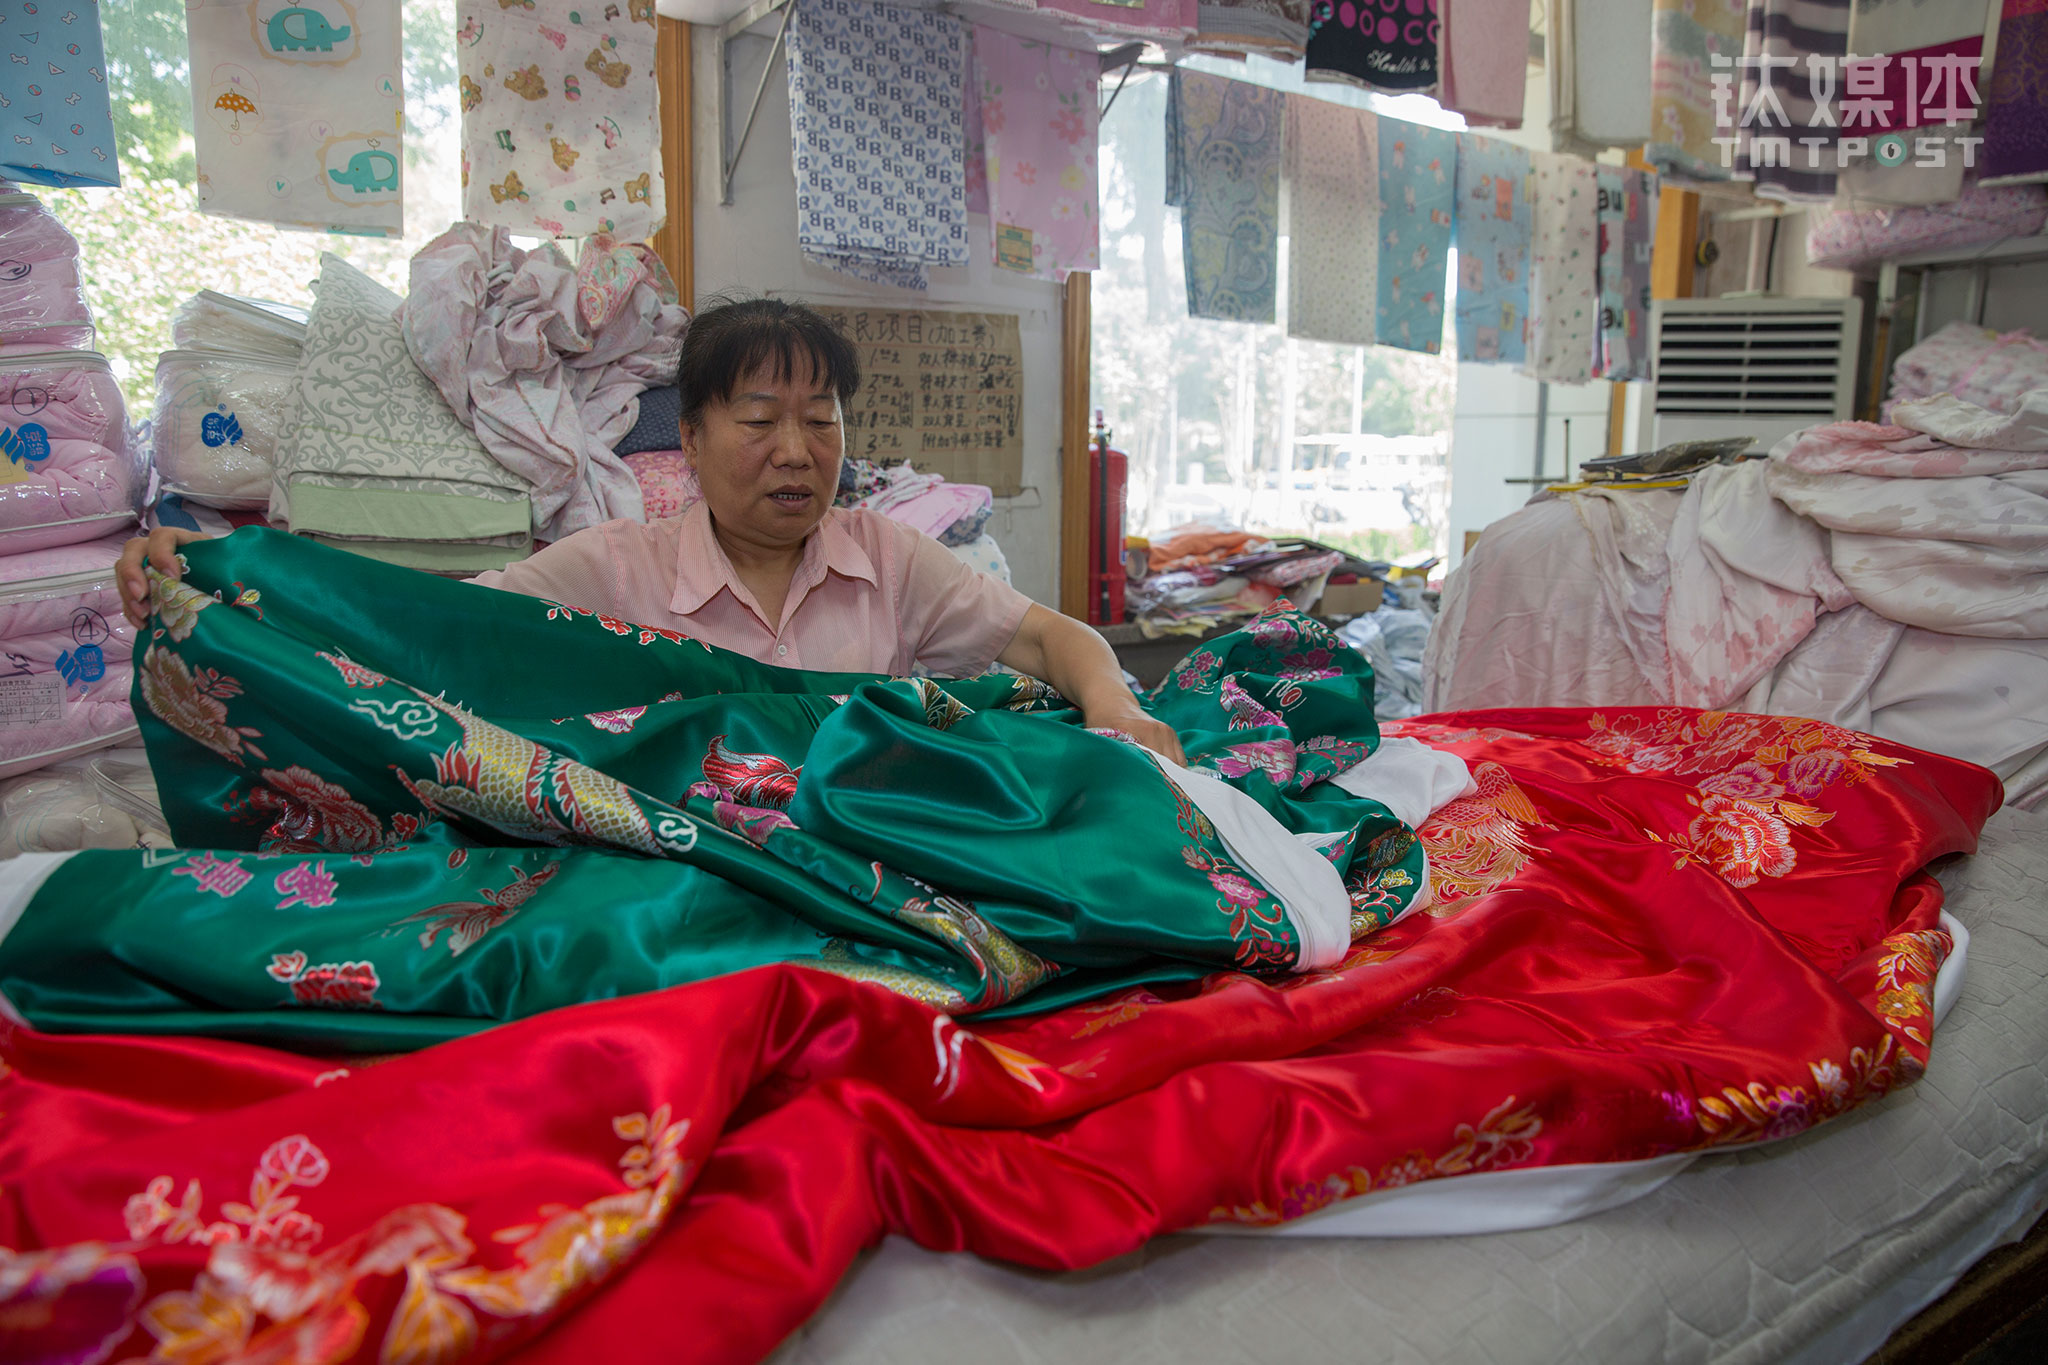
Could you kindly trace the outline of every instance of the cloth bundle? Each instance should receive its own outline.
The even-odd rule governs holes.
[[[277,448],[297,409],[295,360],[201,350],[175,350],[161,353],[155,370],[157,398],[151,424],[153,453],[166,490],[209,505],[241,509],[267,508],[275,472]]]
[[[608,233],[635,242],[654,235],[665,219],[666,195],[661,165],[655,64],[656,14],[652,0],[616,4],[535,8],[483,0],[462,0],[457,10],[463,147],[464,218],[470,222],[555,237]]]
[[[880,487],[843,506],[880,513],[952,546],[978,537],[992,510],[992,491],[985,486],[950,483],[937,473],[920,473],[907,464],[886,468]]]
[[[1175,69],[1169,88],[1166,140],[1166,204],[1181,208],[1187,303],[1189,316],[1259,322],[1274,321],[1279,227],[1279,185],[1287,97],[1278,92],[1209,75]]]
[[[703,498],[694,471],[678,449],[641,451],[621,457],[640,487],[645,519],[650,522],[680,515]]]
[[[331,0],[186,0],[199,208],[202,212],[302,229],[390,237],[402,235],[404,170],[401,6]]]
[[[1100,266],[1097,161],[1100,61],[1094,49],[1079,50],[1023,40],[988,27],[975,27],[973,50],[973,78],[981,120],[980,142],[993,263],[1000,268],[1043,279],[1062,280],[1072,271],[1093,271]]]
[[[622,458],[644,452],[674,451],[679,441],[681,390],[672,384],[648,389],[640,395],[637,415],[632,427],[615,444],[614,453]]]
[[[123,617],[115,571],[127,534],[120,532],[102,539],[0,556],[0,778],[23,773],[132,737],[137,730],[129,701],[134,630]]]
[[[324,254],[303,358],[296,373],[297,413],[278,453],[269,520],[294,532],[408,567],[464,577],[523,558],[531,549],[533,515],[526,481],[491,457],[409,356],[398,318],[399,298],[338,257]]]
[[[1980,176],[1987,183],[2018,183],[2048,180],[2048,5],[2039,0],[2004,0],[1990,82],[1983,92],[1985,100]]]
[[[2048,385],[2048,344],[2022,330],[2002,334],[1971,323],[1959,321],[1949,324],[1900,355],[1892,370],[1890,397],[1894,401],[1921,399],[1946,394],[1995,411],[2014,412],[2031,391]]]
[[[1534,185],[1530,152],[1495,139],[1461,136],[1457,178],[1456,240],[1458,253],[1457,330],[1460,359],[1521,364],[1527,356]]]
[[[139,448],[131,449],[123,398],[105,357],[89,351],[45,351],[0,357],[0,555],[96,539],[132,522],[148,488],[147,459]]]
[[[859,0],[810,0],[796,7],[786,43],[800,248],[807,259],[862,279],[921,290],[929,286],[929,267],[967,265],[969,245],[966,217],[964,91],[968,44],[966,24],[953,16]]]
[[[674,382],[688,315],[658,258],[646,247],[621,245],[602,235],[587,240],[574,266],[552,243],[528,252],[512,245],[509,231],[459,223],[421,249],[411,266],[411,292],[399,315],[412,360],[493,458],[530,485],[535,533],[550,541],[611,519],[643,517],[638,484],[612,449],[635,424],[643,391]]]
[[[1968,186],[1953,203],[1904,208],[1866,207],[1812,210],[1805,247],[1810,265],[1850,270],[1882,263],[1885,259],[1922,251],[1969,246],[2038,233],[2048,221],[2048,192],[2038,185]]]
[[[78,244],[68,230],[31,194],[0,192],[0,347],[89,348],[94,340],[91,313],[84,294]]]
[[[1304,60],[1314,0],[1220,0],[1197,5],[1195,35],[1188,42],[1188,50],[1222,56],[1258,55],[1288,64]]]
[[[215,351],[280,358],[294,362],[302,355],[310,316],[306,309],[270,300],[249,298],[203,289],[173,312],[171,333],[174,349]]]

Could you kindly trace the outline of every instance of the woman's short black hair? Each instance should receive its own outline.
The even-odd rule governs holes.
[[[859,362],[852,344],[832,321],[806,304],[770,298],[716,298],[693,318],[684,335],[678,378],[681,395],[681,422],[686,425],[698,424],[708,403],[729,401],[743,379],[769,364],[778,383],[801,371],[806,360],[825,386],[835,391],[842,405],[850,404],[860,384]]]

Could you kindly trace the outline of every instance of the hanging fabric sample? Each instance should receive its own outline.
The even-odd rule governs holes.
[[[1632,168],[1601,166],[1596,168],[1598,188],[1598,248],[1600,332],[1597,375],[1615,381],[1648,378],[1645,332],[1650,292],[1650,270],[1657,192],[1654,176]]]
[[[969,213],[989,214],[990,202],[987,169],[987,140],[980,99],[978,69],[970,46],[968,75],[964,84],[963,109],[965,205]]]
[[[1166,146],[1167,171],[1166,204],[1180,208],[1189,316],[1269,323],[1275,321],[1279,180],[1286,97],[1279,92],[1209,75],[1175,69],[1169,89]]]
[[[1145,39],[1177,45],[1197,31],[1197,0],[1041,0],[1034,6],[1027,3],[1016,6],[1069,17],[1079,29],[1095,35]],[[1015,0],[997,0],[997,3],[1015,3]]]
[[[308,230],[395,237],[402,234],[403,110],[400,6],[332,0],[187,0],[198,208],[208,213]]]
[[[1455,237],[1458,256],[1457,313],[1458,354],[1461,360],[1522,364],[1526,357],[1527,322],[1530,301],[1529,274],[1533,238],[1531,165],[1530,152],[1502,141],[1461,134],[1456,175]]]
[[[1436,87],[1438,76],[1438,0],[1317,0],[1311,13],[1306,60],[1306,79],[1333,81],[1391,93],[1429,92]]]
[[[1662,174],[1696,182],[1719,182],[1732,178],[1732,148],[1726,159],[1715,137],[1735,137],[1735,126],[1722,127],[1717,121],[1712,82],[1716,74],[1733,81],[1743,50],[1747,14],[1742,0],[1655,0],[1652,25],[1651,78],[1651,133],[1644,157]],[[1729,118],[1736,117],[1729,99]]]
[[[1297,97],[1286,100],[1285,164],[1289,191],[1288,335],[1312,341],[1368,346],[1377,341],[1379,251],[1374,246],[1381,205],[1378,169],[1381,119],[1369,112],[1315,99]]]
[[[2004,0],[1991,76],[1983,92],[1986,104],[1981,155],[1980,184],[2003,184],[2048,180],[2048,0]]]
[[[1597,341],[1597,184],[1593,164],[1568,155],[1539,153],[1533,155],[1535,194],[1528,373],[1541,380],[1579,385],[1591,379]]]
[[[974,29],[974,80],[981,112],[986,189],[994,264],[1001,268],[1044,279],[1063,280],[1071,270],[1094,271],[1099,265],[1097,89],[1100,83],[1100,61],[1094,49],[1078,50],[1024,40],[991,28]]]
[[[1455,198],[1458,139],[1455,133],[1392,119],[1380,119],[1378,134],[1378,178],[1380,199],[1377,340],[1382,344],[1433,354],[1440,352],[1444,325],[1444,307]]]
[[[1641,145],[1651,131],[1651,83],[1649,62],[1653,11],[1640,0],[1571,0],[1569,21],[1571,90],[1574,138],[1595,147]]]
[[[970,258],[966,219],[964,89],[969,47],[967,25],[953,16],[856,0],[806,0],[796,6],[786,42],[800,247],[808,260],[869,281],[925,290],[931,266],[965,266]]]
[[[1439,0],[1441,31],[1439,42],[1439,102],[1463,116],[1469,125],[1518,129],[1523,121],[1529,46],[1526,29],[1528,6],[1520,0]]]
[[[1758,196],[1794,202],[1825,202],[1833,198],[1837,184],[1836,109],[1830,95],[1839,100],[1839,71],[1847,49],[1850,0],[1752,0],[1747,12],[1743,59],[1739,81],[1736,178],[1754,182]]]
[[[56,186],[117,186],[120,182],[107,82],[99,0],[69,0],[38,16],[37,7],[15,3],[0,5],[0,40],[6,60],[0,63],[0,175],[17,182]]]
[[[494,0],[459,0],[457,41],[462,121],[463,212],[466,220],[530,235],[584,236],[605,231],[628,241],[644,239],[662,227],[667,199],[660,160],[654,7],[644,3],[544,7],[499,4]]]
[[[1966,149],[1957,139],[1972,136],[1982,94],[1974,77],[2001,15],[1998,0],[1957,0],[1944,4],[1910,4],[1887,0],[1856,0],[1849,24],[1848,50],[1858,58],[1845,66],[1840,97],[1843,138],[1868,139],[1868,155],[1850,157],[1839,173],[1840,192],[1851,204],[1928,205],[1952,202],[1962,193]]]

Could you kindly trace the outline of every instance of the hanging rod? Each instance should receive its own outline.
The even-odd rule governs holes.
[[[720,205],[733,204],[732,182],[756,118],[778,54],[782,50],[795,9],[794,0],[759,0],[717,30],[717,118],[720,152]],[[782,20],[772,40],[736,144],[731,133],[732,42],[743,36],[753,36],[748,31],[778,10],[784,11]]]

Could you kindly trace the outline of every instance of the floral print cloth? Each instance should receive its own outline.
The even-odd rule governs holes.
[[[398,6],[353,4],[338,0],[188,0],[186,8],[193,104],[198,206],[202,212],[302,229],[394,237],[402,234],[402,66],[400,14]]]
[[[1189,316],[1271,323],[1275,318],[1279,189],[1285,97],[1281,92],[1178,69],[1172,73],[1167,116],[1167,205],[1180,207]]]
[[[1598,246],[1601,332],[1598,374],[1610,380],[1645,379],[1649,373],[1646,331],[1651,289],[1650,270],[1654,241],[1658,190],[1655,176],[1636,169],[1598,166]]]
[[[968,52],[967,26],[954,16],[854,0],[808,0],[796,6],[786,42],[800,247],[807,259],[861,279],[919,290],[928,288],[930,266],[965,266],[970,256],[966,217],[964,90]]]
[[[1533,229],[1530,152],[1498,140],[1461,135],[1456,173],[1457,199],[1455,230],[1458,253],[1457,322],[1459,359],[1520,364],[1525,360],[1530,293],[1529,271]]]
[[[977,26],[974,37],[974,73],[983,142],[983,167],[994,265],[1042,279],[1063,280],[1071,270],[1092,271],[1099,266],[1097,156],[1100,62],[1096,53],[1023,40],[994,29]]]
[[[1746,30],[1746,10],[1742,0],[1655,0],[1651,52],[1651,135],[1644,157],[1662,174],[1695,181],[1725,181],[1732,177],[1732,166],[1723,164],[1721,149],[1712,142],[1716,136],[1734,136],[1735,129],[1718,127],[1712,95],[1713,56],[1728,58],[1724,73],[1733,76],[1742,54]]]
[[[1371,113],[1320,100],[1297,98],[1288,100],[1285,157],[1288,175],[1290,248],[1288,329],[1291,336],[1315,341],[1364,346],[1375,344],[1379,301],[1378,254],[1359,245],[1373,240],[1380,212],[1377,168],[1381,119]]]
[[[1433,355],[1441,351],[1448,255],[1451,243],[1458,145],[1457,134],[1391,119],[1379,120],[1377,170],[1380,201],[1377,342]]]
[[[1530,351],[1527,371],[1538,379],[1562,383],[1586,383],[1592,378],[1598,309],[1596,284],[1597,185],[1593,164],[1568,155],[1535,153],[1534,251],[1531,272]]]
[[[656,16],[652,0],[575,7],[503,5],[494,0],[460,0],[457,13],[463,146],[463,215],[474,223],[557,237],[607,232],[633,242],[651,236],[664,222],[666,201],[660,158],[655,65]]]

